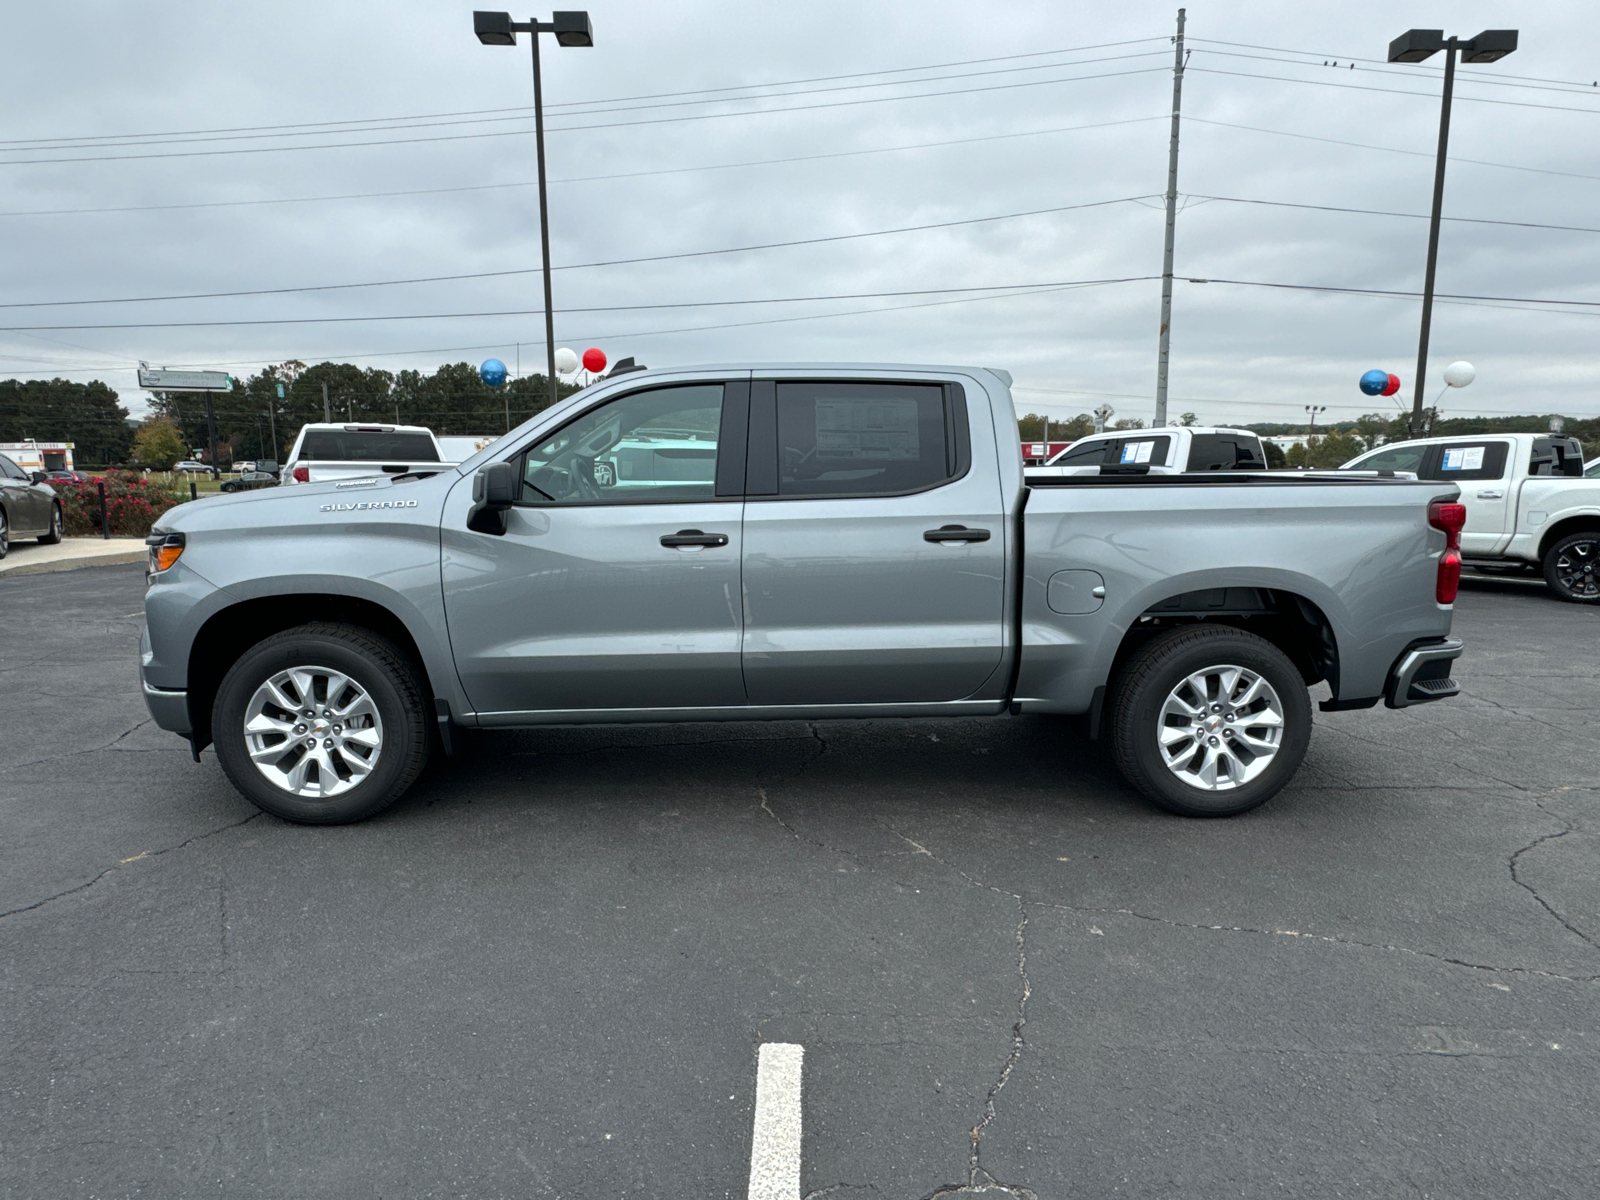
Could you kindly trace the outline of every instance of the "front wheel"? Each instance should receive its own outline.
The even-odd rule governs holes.
[[[1573,534],[1561,539],[1548,549],[1543,559],[1543,573],[1548,587],[1561,599],[1579,603],[1600,603],[1600,531],[1589,530]]]
[[[1112,745],[1117,765],[1129,782],[1160,807],[1185,816],[1231,816],[1253,809],[1275,795],[1297,771],[1309,744],[1311,709],[1307,688],[1297,668],[1280,649],[1260,637],[1231,627],[1200,625],[1170,631],[1145,644],[1126,665],[1115,685],[1111,718]]]
[[[416,670],[392,643],[354,625],[309,624],[271,636],[247,651],[226,674],[213,707],[212,733],[221,765],[235,787],[260,808],[289,821],[306,824],[337,824],[362,820],[387,808],[407,790],[425,764],[429,745],[423,691]]]

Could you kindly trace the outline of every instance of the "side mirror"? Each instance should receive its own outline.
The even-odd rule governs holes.
[[[507,526],[507,514],[514,502],[518,483],[514,464],[506,462],[495,462],[480,468],[475,474],[473,484],[473,505],[469,513],[467,525],[472,531],[503,536]]]
[[[49,478],[48,473],[41,471],[32,471],[30,475],[31,482],[36,485],[47,483]]]

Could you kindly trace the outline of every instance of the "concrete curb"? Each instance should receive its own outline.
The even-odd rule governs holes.
[[[125,543],[125,547],[101,553],[33,560],[25,554],[19,561],[16,546],[5,560],[0,560],[0,579],[11,577],[55,572],[82,568],[146,562],[148,553],[141,540],[114,539]]]

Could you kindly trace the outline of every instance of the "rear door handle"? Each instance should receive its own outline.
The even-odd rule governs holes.
[[[1477,494],[1477,498],[1487,500],[1495,500],[1504,498],[1505,494],[1504,491],[1492,490],[1490,491],[1481,491]]]
[[[662,546],[671,548],[694,547],[717,547],[726,546],[729,542],[729,535],[718,533],[706,533],[697,529],[685,529],[673,534],[664,535],[659,539]]]
[[[953,542],[976,542],[989,540],[991,536],[989,529],[969,528],[959,525],[947,525],[938,529],[925,531],[923,535],[925,541],[932,543]]]

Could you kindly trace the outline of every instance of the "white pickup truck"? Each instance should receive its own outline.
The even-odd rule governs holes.
[[[1340,470],[1408,472],[1423,480],[1459,484],[1467,516],[1460,540],[1464,565],[1487,573],[1542,573],[1550,590],[1564,600],[1600,604],[1600,477],[1586,476],[1581,443],[1575,438],[1550,434],[1487,434],[1423,439],[1385,445],[1349,461]]]
[[[1076,441],[1042,465],[1025,469],[1025,477],[1029,480],[1112,473],[1165,475],[1194,472],[1268,469],[1259,436],[1250,431],[1227,428],[1174,426],[1143,430],[1125,430],[1095,434]]]
[[[302,426],[282,472],[282,484],[340,481],[386,475],[409,475],[419,471],[438,471],[449,465],[433,432],[424,426],[314,423]]]

